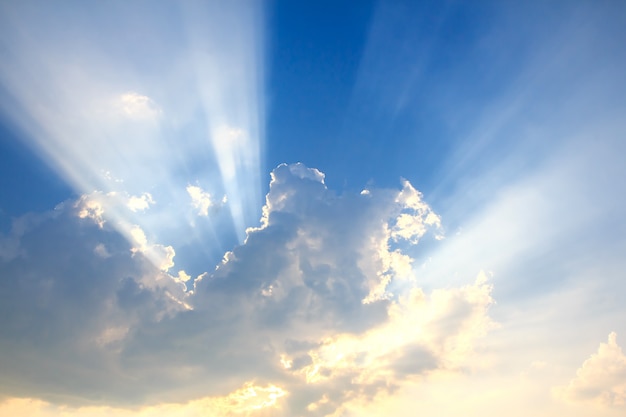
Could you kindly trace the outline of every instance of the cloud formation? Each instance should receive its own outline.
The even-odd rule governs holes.
[[[459,372],[472,367],[473,344],[493,326],[487,312],[493,301],[487,276],[481,272],[475,282],[458,287],[423,290],[412,266],[414,259],[402,250],[413,246],[421,240],[441,238],[439,219],[407,180],[400,189],[370,189],[368,194],[337,194],[326,187],[322,172],[296,164],[279,166],[274,170],[259,227],[248,229],[245,243],[226,253],[221,263],[193,280],[183,271],[167,273],[175,267],[173,247],[164,266],[148,259],[152,251],[167,247],[149,241],[141,227],[129,225],[127,237],[117,232],[126,228],[112,226],[106,215],[118,205],[127,211],[149,198],[96,194],[59,205],[53,212],[25,217],[16,221],[11,235],[3,237],[0,293],[2,309],[0,390],[5,396],[40,398],[53,404],[115,406],[119,415],[128,406],[185,403],[229,404],[235,414],[247,415],[255,410],[272,409],[272,415],[328,415],[341,410],[348,402],[372,399],[380,392],[390,392],[406,382],[434,372]]]
[[[598,351],[583,363],[576,373],[576,377],[565,386],[556,388],[554,393],[561,398],[573,402],[589,402],[604,406],[624,408],[626,404],[626,358],[617,342],[617,334],[613,332],[608,335],[608,342],[600,344]]]
[[[185,188],[191,199],[191,204],[197,211],[197,216],[208,216],[210,209],[216,208],[226,203],[227,199],[225,195],[219,202],[215,201],[210,194],[198,186],[189,185]]]
[[[3,93],[0,103],[3,119],[19,139],[46,163],[77,193],[91,193],[96,190],[142,196],[130,202],[133,212],[117,219],[138,225],[149,235],[157,235],[166,244],[193,245],[196,233],[215,233],[230,246],[244,240],[245,229],[256,223],[261,200],[261,151],[264,145],[264,109],[262,85],[263,4],[237,0],[222,4],[199,2],[167,2],[157,5],[119,3],[114,7],[100,5],[84,8],[69,3],[52,7],[44,2],[26,0],[20,3],[0,4],[0,47],[5,55],[0,65],[0,83]],[[202,187],[219,196],[228,195],[229,204],[221,214],[192,225],[188,219],[185,184],[198,178],[203,178]],[[205,195],[194,201],[201,216],[209,210]],[[196,269],[195,259],[179,257],[187,269]],[[149,207],[151,212],[145,216],[133,215]],[[160,203],[153,207],[146,195]],[[219,260],[219,249],[210,254]]]
[[[120,95],[118,99],[118,105],[123,114],[127,117],[134,120],[156,121],[162,112],[161,110],[155,102],[147,96],[134,92],[129,92]]]

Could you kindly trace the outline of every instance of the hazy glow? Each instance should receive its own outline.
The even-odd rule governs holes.
[[[208,415],[216,417],[243,416],[249,417],[262,416],[270,416],[280,408],[281,402],[288,392],[278,386],[272,385],[261,386],[248,381],[244,386],[222,397],[208,397],[195,400],[184,404],[168,403],[132,410],[121,408],[96,406],[74,407],[57,406],[41,400],[25,398],[13,398],[0,403],[0,411],[1,415],[44,417],[55,417],[61,415],[67,417],[158,417],[164,416],[173,417],[196,417]]]
[[[402,294],[397,302],[393,302],[389,309],[390,320],[384,325],[370,330],[363,335],[341,334],[321,341],[318,348],[308,352],[312,363],[294,371],[295,374],[303,376],[307,383],[315,384],[330,379],[339,379],[348,375],[354,383],[366,385],[384,384],[391,387],[395,384],[399,373],[407,372],[424,373],[434,370],[456,370],[463,366],[478,369],[481,365],[472,354],[472,347],[475,339],[482,336],[494,326],[487,314],[488,308],[493,301],[490,294],[492,289],[482,271],[474,284],[453,290],[440,289],[427,296],[420,288],[413,288]],[[460,299],[470,307],[471,313],[459,325],[459,334],[452,337],[439,327],[448,320],[453,321],[453,311]],[[414,354],[419,351],[425,357],[411,361],[402,357],[402,351]],[[294,359],[281,354],[281,362],[286,369],[292,368]]]

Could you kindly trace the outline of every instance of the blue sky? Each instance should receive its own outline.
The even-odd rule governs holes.
[[[412,416],[554,416],[623,416],[626,399],[626,357],[623,353],[626,311],[620,295],[626,290],[625,154],[626,148],[626,7],[619,1],[493,2],[368,1],[264,2],[238,0],[230,2],[160,2],[8,1],[0,5],[0,414],[42,416]]]

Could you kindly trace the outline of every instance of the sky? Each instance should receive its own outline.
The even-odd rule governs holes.
[[[6,1],[0,2],[0,415],[47,417],[196,417],[323,417],[622,416],[626,411],[626,231],[626,4],[620,1],[252,1]]]

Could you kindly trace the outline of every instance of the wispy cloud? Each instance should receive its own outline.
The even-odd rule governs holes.
[[[128,118],[139,120],[151,120],[156,121],[162,112],[156,103],[148,97],[134,92],[130,92],[119,95],[119,103],[120,109]]]

